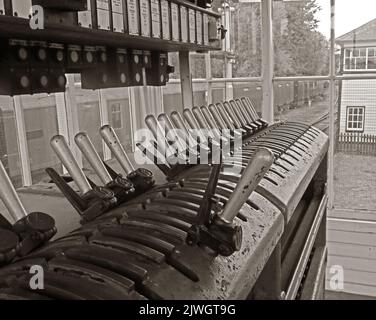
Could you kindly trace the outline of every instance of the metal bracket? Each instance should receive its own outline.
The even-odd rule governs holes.
[[[52,168],[47,168],[46,171],[52,180],[72,205],[78,212],[82,218],[81,223],[85,223],[89,222],[93,220],[115,206],[118,203],[114,192],[108,188],[96,186],[93,182],[90,183],[94,188],[82,196],[76,193],[60,175]]]
[[[55,224],[55,220],[50,216],[44,213],[38,212],[33,212],[16,222],[13,226],[0,214],[1,225],[0,228],[0,265],[11,262],[16,257],[22,257],[26,255],[51,239],[56,234],[57,230]]]
[[[222,159],[220,163],[213,165],[205,192],[197,217],[196,223],[192,225],[188,232],[186,242],[190,245],[198,245],[205,246],[217,253],[223,256],[229,256],[240,249],[242,241],[242,228],[231,224],[223,223],[220,219],[216,219],[218,211],[220,211],[217,205],[219,200],[215,198],[215,193],[219,178],[222,165]]]

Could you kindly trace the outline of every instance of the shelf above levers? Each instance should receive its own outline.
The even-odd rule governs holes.
[[[44,29],[34,30],[30,28],[29,20],[10,16],[0,16],[0,38],[8,38],[37,41],[44,41],[58,43],[97,46],[122,47],[139,49],[165,51],[205,51],[220,50],[220,42],[216,41],[218,45],[206,45],[165,40],[155,38],[129,35],[124,33],[118,33],[110,31],[84,28],[75,26],[62,25],[58,24],[46,23]]]

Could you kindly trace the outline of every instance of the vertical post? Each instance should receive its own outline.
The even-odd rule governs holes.
[[[334,172],[335,134],[335,124],[334,120],[335,104],[335,65],[335,0],[331,0],[331,27],[330,50],[330,94],[329,117],[329,134],[330,142],[328,160],[328,193],[329,199],[328,204],[329,210],[333,209],[334,205]]]
[[[228,78],[232,78],[232,63],[230,57],[229,59],[229,54],[231,51],[231,29],[230,31],[231,25],[231,9],[228,3],[225,2],[223,5],[224,17],[224,22],[225,28],[227,31],[226,36],[224,41],[225,45],[225,53],[224,51],[225,57],[225,63],[226,67],[225,72],[226,70],[225,77]],[[226,86],[225,91],[226,100],[230,100],[233,99],[233,83],[231,82],[226,82]]]
[[[269,122],[273,122],[274,118],[274,93],[273,86],[274,64],[273,32],[272,25],[272,7],[273,3],[272,0],[261,0],[262,28],[262,87],[263,93],[262,112],[262,116],[265,120]]]
[[[30,163],[30,159],[27,141],[27,137],[26,132],[24,115],[20,95],[13,98],[16,126],[17,134],[17,138],[21,167],[22,182],[23,186],[32,186],[32,179]]]
[[[163,94],[162,87],[152,87],[152,99],[155,103],[155,107],[154,111],[156,116],[164,112],[163,99]]]
[[[65,95],[66,113],[66,117],[68,130],[68,134],[66,138],[69,145],[80,167],[82,167],[82,155],[79,151],[74,141],[75,134],[79,132],[79,127],[78,112],[76,98],[76,91],[75,87],[74,74],[70,75],[67,75],[67,87]]]
[[[207,105],[208,105],[212,103],[212,83],[208,81],[212,79],[212,75],[211,62],[210,52],[207,53],[205,53],[205,68],[206,72],[207,88]]]
[[[158,92],[160,104],[160,108],[161,112],[159,113],[164,113],[164,94],[163,87],[161,86],[158,88]]]
[[[179,60],[180,74],[181,82],[182,102],[183,108],[190,108],[194,106],[193,91],[192,78],[190,69],[189,52],[187,51],[180,51],[179,54]]]
[[[132,149],[132,152],[135,152],[136,148],[134,136],[134,130],[137,130],[138,126],[136,117],[137,113],[135,107],[136,109],[135,103],[136,105],[135,96],[135,87],[130,87],[128,88],[129,102],[129,106],[130,116],[131,122],[130,120],[131,128]]]
[[[143,77],[143,86],[139,86],[138,88],[140,103],[140,110],[141,110],[140,114],[141,114],[143,118],[148,114],[148,109],[146,109],[150,106],[149,101],[149,92],[148,88],[146,84],[146,72],[145,68],[142,69]]]
[[[101,126],[109,124],[108,108],[107,101],[104,96],[103,91],[104,90],[99,89],[98,92],[99,108],[100,116],[100,120]],[[103,140],[101,140],[102,144],[103,157],[105,161],[111,159],[111,151]]]
[[[58,133],[63,136],[68,137],[69,135],[66,106],[65,95],[64,93],[55,93],[55,99],[57,115],[58,127]],[[65,174],[68,173],[66,169],[63,165],[61,165]]]

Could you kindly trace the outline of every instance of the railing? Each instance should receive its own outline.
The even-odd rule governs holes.
[[[375,156],[376,154],[376,135],[371,135],[359,133],[340,133],[338,137],[337,151],[352,154],[366,155],[370,155]]]

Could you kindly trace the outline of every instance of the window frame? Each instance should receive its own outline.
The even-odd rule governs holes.
[[[344,48],[343,61],[343,70],[346,71],[352,72],[357,71],[376,71],[376,67],[374,68],[368,68],[369,63],[369,59],[374,59],[376,60],[376,47],[374,46],[370,46],[368,47],[367,47]],[[357,63],[359,59],[365,59],[365,68],[357,68]],[[365,48],[366,52],[365,56],[354,56],[354,51],[360,51],[364,50]],[[373,50],[373,54],[374,55],[370,56],[370,51]],[[347,61],[349,61],[349,69],[347,66]],[[376,65],[376,61],[375,62]]]
[[[365,113],[366,109],[365,106],[347,106],[346,109],[346,132],[360,133],[364,133],[365,121]],[[350,114],[351,109],[352,110],[362,110],[362,118],[361,122],[358,120],[352,120],[350,121],[349,118],[350,116],[355,117],[353,116],[357,116],[361,115],[357,112],[356,114]],[[361,128],[350,128],[349,125],[350,122],[353,123],[361,123]]]
[[[122,112],[122,102],[126,101],[124,100],[118,99],[120,100],[109,100],[107,101],[109,110],[110,111],[109,113],[111,117],[109,122],[110,122],[112,127],[116,130],[120,130],[123,129],[124,123],[123,125]],[[118,114],[119,116],[121,126],[119,127],[115,127],[114,124],[113,118],[112,118],[114,114]],[[113,108],[116,104],[117,105],[119,106],[119,110],[113,110]]]

